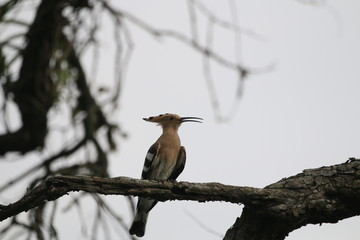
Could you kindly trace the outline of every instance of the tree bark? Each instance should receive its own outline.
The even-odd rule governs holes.
[[[352,159],[342,164],[326,167],[322,167],[317,169],[305,170],[300,174],[287,178],[281,180],[264,188],[268,190],[287,190],[293,192],[283,202],[280,198],[278,202],[255,201],[245,205],[241,218],[237,218],[232,228],[228,230],[224,239],[227,240],[237,239],[246,240],[278,240],[283,239],[292,231],[308,224],[335,223],[340,220],[360,214],[360,205],[358,204],[360,200],[360,162],[356,159]]]
[[[360,207],[358,203],[360,199],[360,161],[353,159],[342,164],[314,169],[305,170],[301,173],[291,177],[283,179],[262,189],[258,188],[231,186],[218,183],[198,183],[138,180],[125,177],[109,178],[101,178],[81,176],[58,176],[50,178],[29,192],[20,200],[12,204],[0,207],[0,221],[41,205],[46,201],[54,200],[72,191],[84,191],[92,193],[124,195],[132,195],[152,198],[160,201],[175,200],[192,200],[201,202],[210,201],[225,201],[233,203],[241,203],[245,205],[242,215],[236,219],[235,223],[227,232],[224,239],[259,240],[278,240],[283,239],[292,231],[308,224],[327,223],[334,223],[340,220],[360,214]]]

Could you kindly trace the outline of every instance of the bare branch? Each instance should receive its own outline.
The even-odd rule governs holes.
[[[360,160],[353,160],[337,165],[308,170],[270,185],[262,189],[258,188],[230,186],[217,183],[199,183],[139,180],[126,177],[104,178],[81,176],[58,176],[48,179],[25,195],[21,200],[7,206],[1,206],[0,215],[0,221],[41,205],[46,201],[54,200],[73,191],[83,191],[102,194],[129,195],[152,198],[160,201],[177,200],[190,200],[202,202],[209,201],[224,201],[234,203],[243,203],[245,207],[242,215],[231,229],[227,232],[226,239],[233,239],[229,236],[237,236],[243,232],[254,234],[263,224],[271,224],[273,228],[263,232],[268,234],[272,231],[277,231],[278,236],[285,236],[293,230],[310,223],[336,222],[342,219],[360,214],[360,208],[358,204],[360,200]],[[281,226],[281,229],[276,229],[275,226]]]
[[[72,146],[71,147],[62,149],[60,152],[46,159],[45,159],[38,164],[35,165],[21,174],[5,183],[4,185],[0,186],[0,192],[1,192],[7,189],[14,184],[16,184],[21,180],[33,173],[37,171],[38,171],[44,167],[48,167],[51,163],[58,159],[62,157],[66,157],[74,153],[86,143],[87,140],[88,139],[84,138]]]
[[[281,196],[284,194],[276,190],[266,190],[257,188],[229,186],[218,183],[200,183],[178,182],[174,183],[166,181],[155,181],[139,180],[126,177],[109,178],[105,178],[82,176],[57,176],[48,179],[40,185],[32,190],[16,203],[1,207],[0,216],[0,221],[19,213],[41,205],[46,201],[54,200],[72,191],[84,191],[92,193],[119,195],[132,195],[144,197],[150,197],[160,201],[175,200],[193,200],[201,202],[210,201],[225,201],[235,203],[243,202],[246,203],[252,199],[264,199],[268,201],[273,201],[279,199],[278,192]]]
[[[115,10],[114,8],[110,7],[106,3],[105,6],[114,16],[116,16],[121,19],[125,19],[129,21],[135,25],[148,32],[156,37],[166,37],[171,38],[177,40],[186,45],[192,48],[198,52],[212,59],[221,65],[228,68],[236,70],[241,69],[245,71],[257,73],[256,69],[249,69],[245,66],[241,66],[226,59],[221,56],[215,52],[201,45],[197,42],[192,40],[192,39],[181,33],[176,31],[170,30],[157,29],[148,24],[139,18],[138,18],[130,13],[123,10]]]
[[[194,0],[187,0],[188,9],[189,13],[190,26],[191,32],[191,37],[194,42],[198,42],[199,37],[198,36],[198,26],[197,21],[196,10],[194,6]]]
[[[235,25],[224,20],[218,17],[207,8],[205,4],[204,5],[201,1],[195,0],[191,0],[191,2],[206,18],[210,20],[215,24],[222,28],[227,29],[239,34],[245,34],[257,40],[262,41],[266,41],[265,37],[254,31],[248,28],[240,27],[239,25]]]
[[[236,219],[235,224],[227,231],[224,240],[237,239],[248,240],[252,239],[263,240],[282,240],[292,231],[308,224],[335,223],[340,220],[360,214],[360,208],[358,203],[360,200],[360,159],[351,159],[342,164],[315,169],[305,170],[302,173],[292,177],[283,179],[276,183],[269,185],[264,189],[284,189],[291,190],[297,193],[294,198],[290,196],[285,202],[280,202],[273,204],[265,201],[255,202],[251,204],[245,204],[241,217]]]

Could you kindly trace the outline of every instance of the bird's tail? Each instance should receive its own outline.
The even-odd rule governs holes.
[[[138,211],[135,216],[134,220],[130,229],[129,228],[129,232],[131,235],[135,235],[134,234],[139,237],[140,237],[144,236],[145,230],[146,225],[148,216],[148,212],[146,212]]]

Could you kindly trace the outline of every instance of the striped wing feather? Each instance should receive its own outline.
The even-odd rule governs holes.
[[[160,147],[160,144],[158,143],[154,143],[149,149],[146,155],[144,164],[142,174],[142,179],[149,179],[149,175],[150,173],[149,171],[154,159],[155,159]]]

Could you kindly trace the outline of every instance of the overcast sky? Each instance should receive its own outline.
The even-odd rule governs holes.
[[[133,30],[136,47],[129,69],[121,101],[121,122],[130,135],[129,139],[123,142],[118,158],[112,162],[112,174],[139,177],[146,151],[162,132],[160,128],[141,118],[171,111],[183,116],[197,116],[205,119],[203,124],[188,123],[183,125],[179,131],[182,143],[187,148],[187,164],[179,180],[198,182],[217,182],[242,186],[264,187],[283,178],[299,173],[304,169],[320,167],[344,162],[347,158],[360,156],[359,139],[360,105],[360,47],[360,1],[318,1],[325,3],[317,6],[302,4],[297,1],[273,0],[252,1],[236,1],[240,25],[257,33],[263,37],[259,40],[246,35],[241,35],[242,63],[255,68],[275,63],[275,68],[267,73],[250,76],[245,83],[243,94],[235,115],[229,122],[221,123],[215,121],[210,99],[202,73],[202,58],[188,47],[170,39],[154,40],[142,31]],[[157,205],[150,214],[145,239],[219,239],[219,237],[204,230],[189,216],[188,211],[207,227],[223,235],[240,214],[243,207],[226,203],[166,202]],[[118,6],[131,12],[159,28],[175,28],[186,34],[190,33],[186,1],[135,1],[125,2],[121,1]],[[359,218],[344,220],[337,225],[307,226],[290,234],[288,240],[313,239],[359,239]],[[214,67],[214,79],[221,103],[222,111],[227,114],[233,101],[237,79],[234,74]],[[233,36],[220,31],[213,41],[217,49],[223,55],[231,59],[234,53]],[[206,1],[207,6],[221,18],[231,21],[231,12],[227,1]],[[204,32],[205,25],[201,25],[200,32]]]
[[[214,182],[242,186],[262,187],[301,172],[306,169],[342,163],[350,157],[360,157],[360,93],[360,0],[317,1],[323,3],[315,6],[301,3],[295,0],[250,0],[236,2],[239,23],[241,27],[252,30],[258,34],[255,38],[247,34],[240,35],[241,55],[242,63],[254,69],[270,65],[275,66],[271,71],[249,76],[245,82],[242,97],[232,118],[226,122],[216,122],[209,94],[203,74],[202,57],[191,48],[172,39],[155,39],[147,33],[136,27],[130,27],[135,46],[120,98],[120,114],[113,117],[129,135],[128,139],[121,141],[119,151],[111,157],[110,170],[112,176],[140,177],[146,151],[161,134],[161,129],[156,125],[143,121],[142,118],[167,112],[204,118],[204,124],[186,123],[178,130],[181,140],[187,151],[187,162],[184,171],[177,180],[195,182]],[[173,239],[199,239],[218,240],[226,231],[241,214],[242,206],[226,203],[205,203],[173,201],[159,204],[151,211],[144,239]],[[150,1],[140,0],[124,1],[113,1],[114,5],[135,15],[157,28],[164,29],[174,29],[190,36],[188,9],[186,0],[168,1],[164,0]],[[360,218],[351,218],[337,224],[309,225],[291,233],[287,240],[320,239],[335,240],[339,239],[358,240]],[[213,64],[213,78],[220,101],[221,110],[225,115],[229,113],[235,97],[237,82],[235,74]],[[215,49],[224,57],[234,59],[234,35],[216,29],[214,40]],[[206,0],[207,7],[221,18],[231,21],[231,9],[227,1]],[[102,59],[113,54],[112,42],[113,32],[104,19]],[[59,222],[67,231],[61,235],[62,239],[81,239],[80,233],[74,235],[73,227],[78,225],[79,218],[67,218]],[[112,62],[101,61],[98,70],[98,82],[112,78]],[[121,196],[108,196],[113,206],[124,210],[124,215],[129,217],[128,206]],[[205,42],[205,22],[199,17],[199,42]],[[204,226],[216,233],[210,233],[195,221],[201,221]]]

